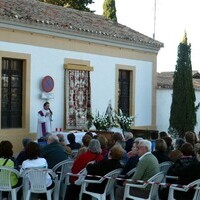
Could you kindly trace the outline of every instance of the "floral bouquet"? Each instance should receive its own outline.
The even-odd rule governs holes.
[[[131,129],[131,125],[135,124],[134,123],[134,121],[135,117],[133,116],[127,116],[123,113],[121,109],[119,109],[119,113],[117,114],[116,115],[117,120],[120,126],[123,131],[129,131]]]
[[[93,121],[94,127],[95,125],[96,130],[107,130],[110,126],[110,120],[108,115],[99,115],[99,112],[95,117]]]

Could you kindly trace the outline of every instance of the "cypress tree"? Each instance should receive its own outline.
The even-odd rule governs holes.
[[[193,86],[192,75],[191,52],[191,46],[187,41],[187,36],[186,31],[183,38],[178,47],[178,55],[176,67],[174,74],[173,89],[171,109],[169,123],[170,121],[169,132],[177,134],[181,137],[183,138],[186,131],[194,131],[194,128],[197,122],[196,119],[196,113],[197,107],[195,107],[195,100],[196,102],[195,92]]]
[[[105,16],[105,17],[114,21],[117,22],[116,9],[115,4],[115,0],[105,0],[103,6],[103,16]]]

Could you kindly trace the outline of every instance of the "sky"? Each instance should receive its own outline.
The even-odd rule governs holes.
[[[200,71],[200,28],[198,27],[200,23],[200,0],[156,0],[156,9],[155,32],[155,39],[163,43],[164,43],[164,47],[160,50],[158,54],[157,65],[157,72],[170,71],[174,71],[175,69],[177,58],[177,49],[179,44],[183,37],[185,31],[187,32],[188,42],[191,43],[191,55],[192,69]],[[155,0],[115,0],[116,7],[117,11],[117,15],[118,23],[122,24],[150,37],[153,37],[154,29],[154,22]],[[96,10],[95,14],[99,14],[102,15],[103,11],[103,4],[104,0],[93,0],[94,2],[90,7],[91,10]]]

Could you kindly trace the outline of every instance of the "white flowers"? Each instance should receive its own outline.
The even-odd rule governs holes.
[[[131,129],[131,125],[135,124],[134,123],[134,121],[135,117],[133,116],[127,116],[124,114],[123,113],[120,108],[119,110],[119,114],[116,114],[116,117],[119,124],[121,128],[125,131],[129,131]]]
[[[134,123],[135,116],[127,116],[120,110],[119,109],[119,113],[114,112],[116,113],[109,115],[99,115],[99,113],[94,117],[93,122],[93,123],[97,130],[107,130],[109,128],[115,127],[119,127],[123,130],[125,131],[129,131]]]
[[[93,119],[93,123],[97,130],[105,130],[110,127],[109,116],[107,115],[99,115],[99,112],[96,117],[95,115],[94,121]]]

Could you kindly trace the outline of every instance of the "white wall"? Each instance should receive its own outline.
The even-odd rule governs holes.
[[[169,126],[170,111],[171,107],[172,97],[172,90],[170,89],[157,89],[157,117],[156,115],[157,123],[157,129],[160,131],[167,131]],[[195,132],[198,133],[200,130],[200,108],[197,112],[197,124],[195,128]],[[200,101],[200,91],[196,91],[195,93],[196,97],[196,106]]]
[[[36,132],[37,124],[37,113],[42,107],[44,101],[39,98],[42,92],[40,88],[42,77],[49,75],[53,77],[55,81],[55,86],[53,91],[54,95],[54,99],[50,100],[51,108],[54,113],[53,131],[57,127],[64,128],[64,72],[64,59],[68,58],[73,59],[86,60],[90,60],[91,64],[94,68],[94,70],[91,74],[91,87],[92,95],[91,93],[92,112],[98,111],[101,113],[105,112],[107,106],[110,98],[114,108],[115,88],[115,68],[117,64],[128,65],[135,67],[136,71],[135,96],[135,112],[136,116],[135,123],[136,126],[144,126],[151,125],[152,117],[152,63],[142,61],[112,57],[70,51],[26,45],[16,44],[14,43],[0,42],[0,51],[7,51],[30,54],[31,56],[31,74],[30,81],[31,79],[30,104],[30,132]]]

